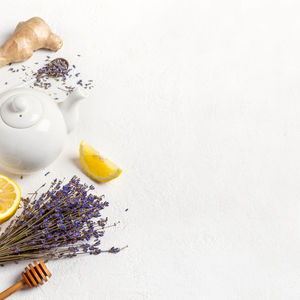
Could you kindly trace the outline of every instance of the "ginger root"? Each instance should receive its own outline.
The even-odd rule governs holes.
[[[4,43],[0,49],[0,67],[13,62],[19,62],[24,61],[30,58],[33,54],[34,50],[43,48],[55,51],[59,50],[62,46],[63,42],[61,38],[57,35],[51,32],[50,27],[46,24],[44,20],[38,17],[35,17],[30,19],[25,22],[20,22],[17,26],[12,36]]]

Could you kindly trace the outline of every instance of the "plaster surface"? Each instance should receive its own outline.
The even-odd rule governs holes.
[[[78,148],[81,140],[85,139],[122,167],[125,172],[117,179],[109,183],[96,185],[97,192],[105,194],[110,206],[105,213],[112,221],[121,221],[118,227],[107,231],[102,247],[130,245],[127,249],[116,255],[87,256],[64,261],[51,261],[47,264],[54,275],[43,287],[16,293],[9,299],[45,299],[161,300],[174,299],[225,300],[295,300],[300,298],[300,242],[299,211],[300,189],[300,37],[299,0],[254,0],[250,1],[228,0],[161,0],[143,1],[139,0],[59,1],[14,0],[1,2],[0,19],[0,42],[4,41],[19,21],[35,16],[42,16],[64,40],[64,48],[56,54],[50,53],[51,57],[65,57],[77,66],[83,78],[95,80],[95,88],[89,91],[89,98],[81,105],[79,126],[70,136],[64,152],[47,170],[23,178],[15,177],[25,195],[53,177],[70,178],[74,173],[88,183],[93,182],[83,174],[78,161]],[[26,263],[0,268],[0,290],[4,289],[15,282]],[[8,80],[8,87],[18,84],[19,76],[9,73],[5,67],[0,69],[0,89]],[[37,51],[26,64],[36,67],[34,63],[43,61],[49,51]]]

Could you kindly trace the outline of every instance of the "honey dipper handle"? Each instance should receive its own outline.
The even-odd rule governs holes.
[[[6,298],[15,292],[21,289],[27,285],[24,280],[22,280],[18,282],[12,286],[1,293],[0,294],[0,300],[2,300]]]

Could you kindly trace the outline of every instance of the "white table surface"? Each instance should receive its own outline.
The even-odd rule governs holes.
[[[76,174],[89,183],[93,182],[83,174],[78,163],[78,145],[83,138],[95,146],[125,170],[117,180],[97,186],[97,193],[105,193],[111,205],[106,211],[111,220],[120,221],[119,227],[106,232],[103,247],[130,245],[127,249],[117,255],[90,256],[47,263],[53,274],[51,281],[42,287],[16,293],[11,299],[57,299],[157,300],[178,299],[223,300],[287,300],[300,299],[300,227],[299,218],[300,186],[300,2],[295,0],[201,0],[147,0],[50,1],[1,1],[0,18],[0,41],[4,41],[19,21],[35,16],[42,16],[64,40],[64,48],[52,57],[63,56],[76,64],[85,78],[95,80],[95,86],[86,102],[82,103],[78,128],[70,137],[64,152],[47,171],[51,171],[50,177],[69,177]],[[25,264],[7,266],[0,269],[0,289],[4,289],[16,281]],[[44,170],[34,175],[16,179],[25,194],[45,181]],[[1,86],[7,79],[10,85],[19,81],[18,76],[9,74],[6,67],[0,70]],[[43,60],[49,52],[39,50],[26,65]]]

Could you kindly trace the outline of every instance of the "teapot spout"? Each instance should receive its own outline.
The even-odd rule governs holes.
[[[70,133],[75,127],[77,123],[79,118],[79,114],[78,107],[79,102],[87,97],[87,95],[84,89],[80,87],[77,87],[63,102],[58,104],[61,111],[64,117],[68,133]]]

